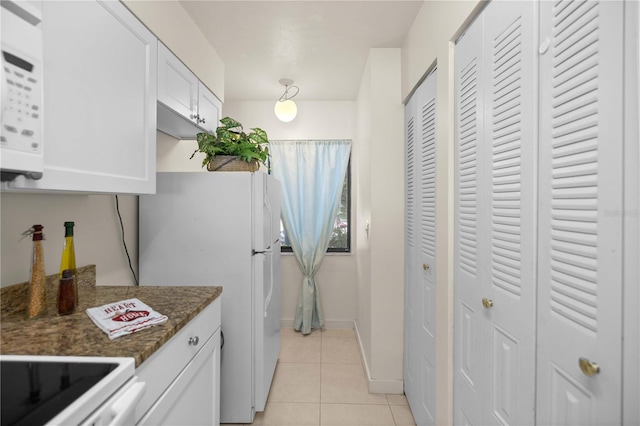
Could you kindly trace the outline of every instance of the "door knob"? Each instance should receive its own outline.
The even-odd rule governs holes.
[[[600,373],[600,368],[597,363],[593,362],[586,358],[580,358],[579,361],[579,366],[581,370],[585,375],[590,377]]]
[[[422,266],[424,271],[425,270],[426,270],[430,268],[431,267],[427,264],[425,263],[424,262]]]
[[[493,302],[492,300],[487,298],[483,298],[482,301],[483,306],[486,308],[491,308],[493,306]]]

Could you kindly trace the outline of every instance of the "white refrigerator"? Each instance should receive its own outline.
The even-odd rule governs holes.
[[[221,356],[220,401],[220,423],[252,423],[255,412],[264,410],[280,350],[280,210],[281,192],[280,181],[262,172],[163,172],[157,174],[156,194],[139,196],[139,285],[158,286],[222,286],[222,333],[224,340]]]

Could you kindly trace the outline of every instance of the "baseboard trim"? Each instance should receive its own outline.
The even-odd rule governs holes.
[[[372,379],[362,343],[356,321],[354,319],[353,325],[360,352],[365,378],[367,382],[369,392],[375,394],[404,394],[404,385],[403,380],[376,380]]]

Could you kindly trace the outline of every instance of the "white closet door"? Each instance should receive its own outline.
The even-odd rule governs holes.
[[[410,405],[415,406],[414,398],[418,395],[420,386],[418,374],[418,353],[416,349],[416,331],[419,316],[416,293],[415,277],[416,271],[415,267],[417,263],[416,248],[417,235],[416,224],[416,152],[417,123],[416,114],[416,97],[412,96],[405,107],[405,266],[404,317],[404,366],[403,370],[404,384],[404,390]]]
[[[434,424],[435,418],[435,197],[436,153],[435,149],[436,133],[436,71],[433,71],[419,87],[407,105],[406,137],[407,141],[407,218],[407,252],[406,269],[407,275],[406,308],[406,343],[405,391],[417,424],[423,425]]]
[[[537,66],[534,27],[537,4],[531,1],[505,2],[493,1],[484,11],[484,74],[484,136],[481,150],[487,155],[481,197],[486,200],[486,216],[490,221],[478,247],[486,256],[482,270],[483,297],[492,305],[483,308],[483,316],[486,321],[481,347],[488,366],[484,377],[483,408],[485,412],[483,424],[516,425],[535,424],[535,300],[536,296],[535,263],[536,154]],[[472,300],[475,307],[482,307],[482,300]]]
[[[541,67],[539,214],[539,296],[537,372],[537,419],[539,424],[569,424],[584,425],[621,424],[622,218],[611,213],[622,209],[622,162],[623,37],[623,3],[616,1],[590,2],[558,1],[540,3],[541,25],[540,39]],[[600,372],[590,377],[584,374],[579,366],[581,357],[599,365]]]
[[[435,212],[436,182],[436,86],[437,72],[433,71],[421,85],[418,92],[417,116],[420,129],[418,168],[418,202],[419,234],[418,261],[416,265],[418,279],[415,284],[419,286],[420,315],[417,332],[417,348],[420,355],[419,368],[421,388],[419,394],[419,405],[413,409],[420,424],[431,425],[435,422],[435,319],[435,279],[436,275],[435,260]]]
[[[489,4],[458,42],[456,49],[457,149],[456,166],[454,274],[455,287],[454,424],[535,424],[535,278],[536,136],[536,81],[535,28],[536,6],[534,2],[494,2]]]
[[[482,381],[485,368],[485,356],[482,344],[482,307],[481,300],[484,296],[484,279],[481,266],[485,255],[477,246],[481,240],[485,221],[482,215],[481,200],[483,178],[480,167],[486,155],[481,147],[483,130],[483,33],[483,17],[481,14],[457,43],[455,56],[456,138],[456,151],[454,261],[455,334],[454,347],[454,425],[479,425],[483,423],[483,392]]]

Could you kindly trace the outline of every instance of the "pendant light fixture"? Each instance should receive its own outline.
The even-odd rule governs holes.
[[[297,116],[297,107],[294,101],[290,100],[298,94],[299,90],[298,86],[291,86],[295,82],[291,79],[287,78],[283,78],[278,81],[281,85],[285,86],[285,90],[283,94],[276,103],[274,109],[275,114],[278,119],[283,122],[290,122]],[[288,93],[290,89],[296,89],[293,94]]]

